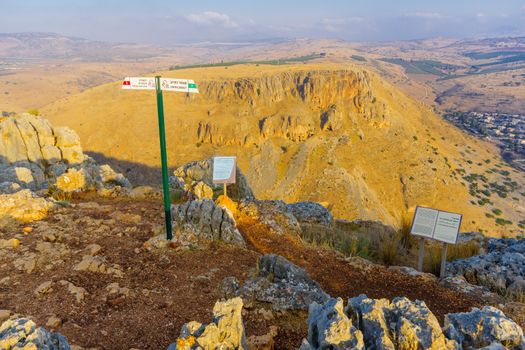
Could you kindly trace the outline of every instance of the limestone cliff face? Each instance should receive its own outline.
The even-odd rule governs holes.
[[[285,72],[257,78],[244,78],[202,82],[201,89],[205,98],[219,102],[244,101],[254,107],[264,105],[273,105],[277,103],[294,99],[300,99],[304,102],[319,108],[324,109],[333,104],[344,102],[350,102],[358,112],[364,113],[368,102],[374,98],[369,81],[370,77],[367,72],[349,70],[331,71],[319,70],[317,71]]]
[[[379,103],[373,93],[369,73],[349,70],[329,71],[313,71],[285,72],[272,75],[254,78],[244,78],[206,81],[201,84],[203,99],[217,107],[208,111],[206,118],[199,121],[195,131],[195,142],[217,145],[244,145],[256,143],[275,137],[287,139],[294,142],[301,142],[323,131],[337,131],[347,124],[356,123],[356,119],[379,126],[384,126],[388,124],[384,105]],[[222,107],[226,105],[236,107],[237,113],[226,123]],[[232,124],[232,119],[239,122]]]

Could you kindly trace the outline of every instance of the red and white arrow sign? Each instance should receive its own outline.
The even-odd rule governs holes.
[[[155,78],[151,77],[126,77],[123,82],[122,87],[122,89],[126,89],[147,90],[154,90],[156,89],[155,84]]]

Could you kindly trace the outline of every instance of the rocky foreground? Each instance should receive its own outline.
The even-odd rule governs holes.
[[[29,225],[20,223],[0,229],[0,280],[0,314],[10,319],[3,326],[0,339],[14,342],[13,333],[22,318],[28,317],[51,332],[63,334],[72,348],[167,349],[172,343],[179,344],[195,341],[189,348],[194,348],[202,335],[196,325],[184,327],[191,319],[206,327],[221,329],[222,324],[217,317],[210,319],[210,312],[217,300],[231,300],[239,297],[242,302],[242,323],[248,348],[296,349],[308,346],[317,348],[331,339],[345,343],[362,337],[362,343],[368,350],[367,339],[375,321],[364,322],[367,307],[380,308],[388,331],[384,331],[397,349],[400,332],[405,332],[405,327],[391,317],[413,321],[412,317],[433,325],[430,339],[418,334],[414,341],[420,342],[438,339],[447,339],[446,343],[454,344],[465,329],[456,335],[447,330],[447,320],[459,312],[475,312],[457,321],[470,330],[480,328],[474,324],[482,324],[484,331],[479,334],[479,345],[488,341],[504,343],[499,327],[494,331],[491,325],[505,322],[516,340],[521,329],[513,323],[525,309],[516,308],[516,303],[495,304],[506,316],[494,309],[483,309],[485,300],[443,287],[436,280],[423,275],[411,275],[354,258],[346,259],[331,251],[305,246],[291,229],[282,232],[271,229],[279,222],[278,211],[266,215],[260,210],[256,216],[243,215],[242,208],[234,217],[235,229],[242,234],[244,243],[192,240],[197,245],[164,244],[162,240],[151,241],[162,232],[161,204],[157,201],[120,198],[95,202],[75,201],[68,207],[58,209],[49,217]],[[341,338],[327,335],[328,340],[314,340],[313,319],[328,330],[340,329]],[[415,313],[398,316],[397,306],[400,295]],[[352,312],[348,306],[334,318],[328,310],[344,304],[336,298],[347,301],[345,305],[355,305]],[[17,330],[17,342],[35,338]],[[194,339],[180,329],[192,328]],[[174,221],[175,232],[184,229]],[[285,211],[281,219],[291,217]],[[253,344],[264,344],[269,347],[257,347]],[[370,296],[353,299],[362,294]],[[347,333],[341,325],[349,326]]]

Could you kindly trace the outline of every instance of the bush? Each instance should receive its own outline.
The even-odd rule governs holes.
[[[459,243],[455,245],[449,244],[447,248],[447,255],[446,259],[448,262],[460,259],[468,258],[479,254],[480,250],[480,245],[478,241],[471,240],[465,243]],[[426,247],[424,263],[424,270],[438,276],[440,272],[441,267],[442,243],[434,243],[427,247]]]
[[[34,109],[30,109],[26,112],[34,116],[39,116],[39,112],[38,110],[33,108]]]
[[[402,217],[400,227],[398,231],[398,234],[400,242],[402,247],[408,250],[413,246],[414,238],[411,234],[411,230],[412,222],[408,214],[407,214]]]
[[[176,204],[184,203],[186,200],[185,191],[180,189],[175,189],[177,190],[171,190],[170,193],[170,199],[171,203]]]
[[[359,256],[364,258],[368,258],[370,253],[370,241],[369,237],[359,235],[351,233],[336,227],[330,228],[318,225],[306,225],[302,227],[301,234],[301,238],[305,241],[313,245],[336,250],[347,256]]]
[[[400,243],[397,235],[384,234],[381,238],[379,245],[379,258],[383,264],[388,265],[386,266],[394,265],[397,260],[398,255],[398,251]]]

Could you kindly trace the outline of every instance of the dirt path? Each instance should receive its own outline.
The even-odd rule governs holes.
[[[366,273],[352,266],[336,253],[322,249],[314,249],[303,244],[299,238],[284,234],[280,235],[273,233],[263,224],[246,217],[242,217],[237,220],[239,228],[251,247],[262,254],[271,253],[281,255],[298,265],[305,268],[313,279],[319,282],[325,291],[333,297],[342,297],[345,301],[349,297],[365,294],[372,298],[385,298],[392,299],[398,296],[405,296],[412,300],[418,299],[425,301],[427,305],[438,318],[441,324],[446,313],[468,311],[473,307],[480,306],[480,302],[461,294],[442,287],[434,282],[428,282],[421,279],[390,271],[385,268],[374,267]]]

